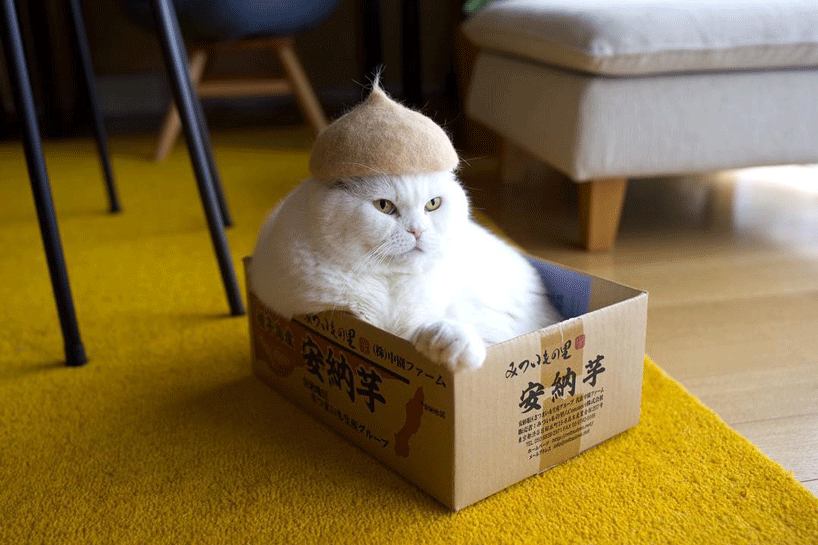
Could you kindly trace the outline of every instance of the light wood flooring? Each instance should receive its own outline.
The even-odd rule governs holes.
[[[818,497],[818,167],[784,167],[736,171],[710,176],[630,181],[617,242],[611,251],[588,253],[580,249],[575,184],[553,175],[537,182],[511,186],[499,182],[498,159],[490,157],[471,160],[461,176],[470,189],[473,205],[501,227],[513,239],[531,254],[649,291],[647,350],[657,363],[735,429],[790,472]]]

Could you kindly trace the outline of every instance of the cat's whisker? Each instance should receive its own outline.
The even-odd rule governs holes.
[[[378,257],[386,245],[386,240],[384,242],[378,245],[371,250],[366,253],[353,267],[350,272],[350,278],[355,274],[361,272],[362,268],[366,263],[367,260],[374,257]]]
[[[391,265],[391,261],[395,258],[394,257],[393,255],[381,252],[380,254],[379,252],[378,258],[375,264],[373,265],[378,266],[379,266],[383,264],[383,263],[388,260],[388,261]]]
[[[472,157],[467,159],[462,157],[460,159],[461,162],[466,164],[467,166],[471,166],[471,161],[476,161],[488,158],[490,156],[486,155],[481,155],[483,156]]]
[[[367,261],[373,259],[377,259],[386,245],[387,241],[384,241],[367,252],[355,263],[349,271],[345,282],[339,291],[342,295],[347,293],[351,286],[352,279],[359,275],[367,264]],[[330,312],[333,313],[337,310],[337,301],[333,306]]]

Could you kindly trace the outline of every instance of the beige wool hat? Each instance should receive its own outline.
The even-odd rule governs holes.
[[[390,175],[432,173],[456,169],[459,162],[457,154],[449,138],[442,128],[427,116],[399,104],[387,96],[376,81],[367,99],[331,124],[319,134],[312,149],[309,166],[313,178],[317,180],[327,180],[383,174]]]

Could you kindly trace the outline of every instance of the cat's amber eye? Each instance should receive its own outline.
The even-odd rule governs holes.
[[[384,199],[379,199],[375,201],[374,200],[374,204],[378,210],[386,214],[390,215],[395,213],[396,209],[395,205],[390,200]]]
[[[441,197],[436,197],[429,200],[425,206],[425,210],[428,211],[433,211],[439,208],[441,204],[442,201]]]

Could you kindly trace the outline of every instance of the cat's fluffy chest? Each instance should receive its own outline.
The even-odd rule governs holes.
[[[423,323],[443,317],[450,302],[450,289],[447,289],[447,279],[436,271],[424,273],[411,273],[375,275],[348,279],[352,289],[346,291],[350,311],[372,324],[401,336],[406,336]]]

